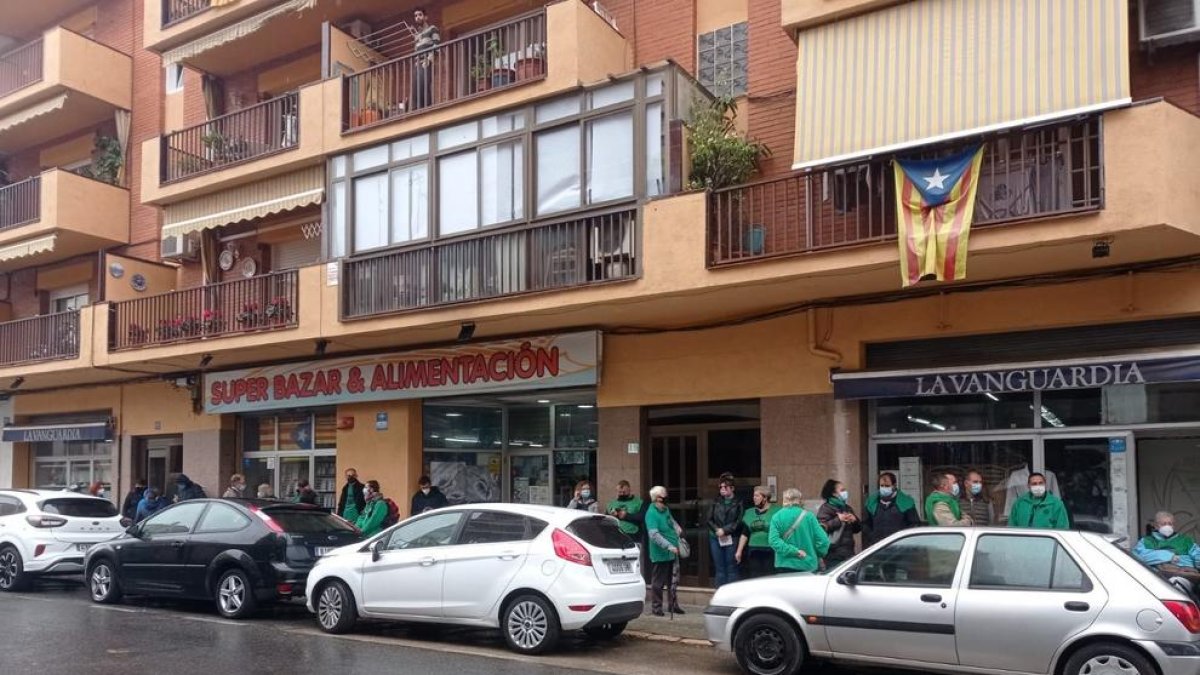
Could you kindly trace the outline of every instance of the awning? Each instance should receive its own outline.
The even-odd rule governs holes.
[[[54,250],[56,238],[56,234],[25,241],[0,248],[0,261],[5,261],[37,254]]]
[[[315,166],[310,168],[165,207],[162,237],[166,238],[253,219],[321,202],[324,195],[324,166]]]
[[[112,440],[112,426],[111,421],[96,422],[40,425],[7,425],[3,427],[2,441],[7,442],[48,442],[57,441]]]
[[[10,129],[26,122],[35,117],[60,109],[66,104],[67,94],[61,94],[48,100],[32,105],[0,119],[0,132]]]
[[[227,43],[235,41],[258,31],[268,21],[278,16],[295,11],[300,11],[313,8],[317,0],[289,0],[277,6],[225,28],[208,34],[198,39],[166,52],[162,56],[162,65],[166,67]]]
[[[1128,0],[1041,0],[1032,3],[1007,0],[926,0],[904,3],[798,32],[794,169],[845,162],[872,155],[1122,106],[1130,101]]]

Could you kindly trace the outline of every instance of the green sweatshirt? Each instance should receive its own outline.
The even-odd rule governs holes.
[[[1041,498],[1034,497],[1031,492],[1027,492],[1015,501],[1007,524],[1011,527],[1018,527],[1040,529],[1070,529],[1070,520],[1066,507],[1062,500],[1054,494],[1048,492]]]
[[[355,524],[362,532],[365,538],[371,536],[381,531],[383,522],[386,518],[388,510],[386,501],[381,497],[377,497],[367,501],[363,513],[356,519]]]
[[[641,529],[636,519],[640,518],[644,502],[639,496],[633,496],[627,500],[615,499],[609,502],[606,509],[606,513],[612,513],[619,509],[625,509],[626,513],[626,519],[619,519],[619,526],[622,532],[631,536],[635,536],[639,534]]]
[[[672,517],[668,508],[659,509],[657,504],[651,504],[646,513],[645,520],[646,529],[649,539],[649,558],[652,563],[671,562],[677,557],[666,548],[656,535],[660,535],[670,546],[677,547],[679,539],[674,527]]]
[[[830,543],[827,535],[814,514],[804,511],[798,504],[782,507],[770,521],[768,540],[770,546],[775,552],[775,568],[801,572],[814,572],[819,569],[820,559],[828,553]],[[803,512],[803,517],[798,526],[792,528]],[[807,554],[802,559],[797,553],[802,550]],[[792,530],[791,535],[785,538],[788,530]]]

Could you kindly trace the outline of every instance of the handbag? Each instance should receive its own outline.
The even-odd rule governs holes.
[[[690,545],[686,539],[686,538],[680,535],[678,541],[677,547],[679,559],[685,559],[689,557],[691,552]],[[680,527],[672,516],[671,521],[672,526],[678,532],[682,529]]]

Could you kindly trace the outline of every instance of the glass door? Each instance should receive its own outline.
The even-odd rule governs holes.
[[[336,506],[338,495],[338,489],[336,471],[336,455],[314,457],[313,461],[314,465],[312,487],[318,494],[318,504],[323,507],[332,511]]]
[[[1081,437],[1046,436],[1043,440],[1045,474],[1049,490],[1062,498],[1070,515],[1073,529],[1104,533],[1117,533],[1128,534],[1128,508],[1129,482],[1127,456],[1133,442],[1129,435],[1117,433],[1112,435]]]
[[[243,468],[242,472],[245,477],[246,483],[245,496],[250,497],[256,497],[259,485],[266,483],[271,486],[275,486],[276,472],[276,457],[270,457],[244,457],[243,462]]]
[[[311,468],[312,458],[308,455],[301,456],[280,456],[278,460],[278,483],[275,487],[275,494],[277,498],[286,501],[292,501],[297,495],[297,482],[301,479],[311,480]]]
[[[510,503],[527,504],[552,505],[552,466],[551,453],[547,451],[513,453],[508,457],[509,467],[509,499]]]
[[[701,436],[698,432],[655,435],[651,440],[650,473],[652,486],[664,486],[668,492],[668,504],[676,520],[684,529],[684,534],[691,547],[692,555],[680,562],[681,585],[705,585],[709,575],[709,562],[707,532],[701,522],[700,488],[702,479],[701,472]]]

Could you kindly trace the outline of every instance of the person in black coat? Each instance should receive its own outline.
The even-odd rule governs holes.
[[[447,497],[437,487],[432,485],[429,475],[422,475],[418,482],[418,491],[412,496],[410,515],[418,515],[424,512],[450,506]]]
[[[132,521],[136,518],[137,507],[143,496],[146,488],[146,479],[137,479],[134,486],[126,496],[123,503],[122,510],[122,516]]]
[[[336,514],[353,523],[363,511],[366,505],[363,488],[363,484],[358,481],[356,469],[350,468],[344,473],[347,481],[340,494]]]

